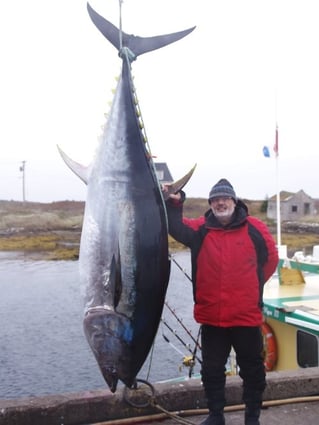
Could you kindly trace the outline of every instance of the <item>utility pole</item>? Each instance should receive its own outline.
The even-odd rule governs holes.
[[[22,174],[22,192],[23,202],[25,202],[26,201],[25,196],[25,167],[26,161],[24,160],[21,165],[19,169]]]

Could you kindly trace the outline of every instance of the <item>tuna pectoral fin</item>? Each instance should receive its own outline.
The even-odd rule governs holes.
[[[183,177],[177,181],[169,185],[167,185],[168,189],[166,192],[163,192],[164,201],[168,199],[170,194],[174,194],[178,192],[187,184],[191,177],[192,176],[197,164],[195,164],[189,172]]]
[[[68,156],[67,156],[61,148],[57,145],[58,150],[62,158],[68,167],[86,184],[88,183],[89,173],[89,167],[86,167],[74,161]]]
[[[120,261],[116,261],[116,259],[115,255],[113,255],[110,268],[110,295],[112,295],[112,303],[111,301],[107,302],[112,305],[115,309],[116,308],[120,300],[121,295],[122,291],[122,281],[121,266]]]

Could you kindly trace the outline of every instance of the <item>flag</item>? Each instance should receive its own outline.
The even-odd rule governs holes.
[[[275,141],[274,145],[273,146],[273,152],[275,153],[275,157],[278,157],[279,152],[278,149],[278,126],[276,123]],[[268,158],[273,157],[273,155],[270,151],[269,146],[264,146],[263,149],[263,155]]]
[[[265,157],[269,158],[270,156],[270,152],[268,146],[264,146],[263,149],[263,153]]]
[[[274,146],[273,147],[274,153],[275,151],[275,153],[277,157],[279,153],[278,148],[278,125],[276,124],[275,142]]]

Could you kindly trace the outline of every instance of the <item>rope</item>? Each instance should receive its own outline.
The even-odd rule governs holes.
[[[155,340],[152,345],[151,352],[149,358],[149,362],[146,376],[148,381],[150,375],[153,361],[153,358],[155,346]]]
[[[133,83],[133,79],[131,71],[131,67],[129,65],[130,73],[130,79],[132,83],[131,90],[132,90],[135,106],[136,113],[139,123],[140,130],[143,136],[144,141],[150,162],[152,167],[153,173],[159,185],[159,183],[154,163],[152,159],[153,158],[150,146],[148,142],[148,138],[146,132],[144,122],[138,100],[135,87]],[[123,41],[122,18],[122,6],[123,0],[119,0],[119,36],[120,46],[119,55],[121,58],[125,57],[129,64],[135,60],[136,56],[134,52],[130,50],[127,46],[123,46]]]
[[[134,384],[132,388],[128,388],[126,385],[124,388],[123,395],[123,399],[130,405],[135,408],[145,408],[151,405],[153,405],[155,397],[155,389],[153,385],[147,381],[145,380],[140,379],[136,379]],[[135,402],[132,398],[129,398],[129,392],[135,391],[138,390],[138,383],[141,383],[147,386],[151,390],[151,394],[147,400],[143,403],[139,403]]]
[[[136,379],[134,384],[132,388],[125,387],[123,393],[123,400],[131,406],[135,408],[145,408],[149,406],[152,406],[166,414],[165,417],[169,417],[175,420],[176,422],[187,425],[195,425],[189,421],[178,416],[178,413],[174,413],[167,410],[163,407],[156,403],[155,396],[155,389],[153,385],[147,381],[140,379]],[[138,383],[141,383],[147,386],[151,390],[151,394],[147,397],[145,402],[141,403],[141,402],[138,403],[133,400],[134,399],[129,397],[130,393],[138,389]]]
[[[94,423],[94,425],[122,425],[140,423],[147,423],[146,421],[164,420],[168,415],[175,420],[185,420],[180,416],[195,416],[206,415],[209,413],[208,409],[192,409],[175,412],[171,412],[167,411],[158,405],[153,406],[166,413],[158,414],[149,414],[151,415],[122,419],[110,420],[103,422]],[[319,396],[304,396],[300,397],[292,398],[275,400],[263,401],[263,408],[269,407],[292,404],[304,403],[311,402],[319,402]],[[242,404],[234,405],[226,406],[224,410],[226,412],[233,412],[243,410],[246,406]],[[188,421],[187,424],[194,425],[194,423]]]
[[[123,46],[122,27],[122,6],[123,0],[119,0],[119,37],[120,45],[120,49],[121,51]]]
[[[133,80],[131,69],[131,62],[136,59],[135,53],[130,50],[127,46],[123,46],[123,40],[122,17],[122,6],[123,0],[119,0],[119,46],[120,44],[119,55],[120,57],[127,62],[128,69],[130,74],[131,90],[135,108],[137,118],[139,122],[140,130],[143,136],[143,137],[150,163],[154,175],[159,185],[158,177],[156,172],[155,165],[152,159],[151,149],[148,140],[142,115]],[[199,342],[194,339],[189,330],[182,324],[182,322],[168,305],[167,306],[175,316],[184,329],[191,337],[195,344]],[[183,342],[173,330],[173,332],[175,335],[192,354],[193,360],[196,360],[194,354],[189,348],[186,343]],[[152,361],[153,353],[152,353],[148,371],[148,377],[151,369]],[[174,258],[173,260],[178,267],[182,270]],[[169,341],[168,339],[164,337],[167,342],[168,342],[175,348]],[[184,274],[191,280],[189,276],[188,277],[184,271]],[[195,345],[195,353],[197,347]],[[192,372],[193,366],[191,370]],[[154,343],[153,348],[154,350]]]
[[[178,412],[176,413],[171,412],[167,410],[161,406],[155,403],[154,406],[156,408],[164,413],[165,413],[165,415],[169,417],[175,421],[182,424],[189,425],[194,425],[194,422],[192,422],[178,415]]]
[[[136,113],[139,123],[140,130],[142,134],[146,148],[147,154],[153,173],[155,180],[157,181],[158,187],[160,187],[160,183],[157,175],[152,153],[148,140],[144,123],[135,87],[133,83],[133,79],[131,71],[131,67],[129,67],[130,71],[130,79],[132,83],[131,89],[133,95]],[[122,7],[123,0],[119,0],[119,29],[120,45],[119,56],[122,57],[125,55],[129,62],[130,63],[135,60],[137,56],[128,48],[123,45],[122,17],[122,10],[121,5]],[[160,192],[162,196],[162,192],[160,191]],[[167,222],[167,216],[166,219]]]

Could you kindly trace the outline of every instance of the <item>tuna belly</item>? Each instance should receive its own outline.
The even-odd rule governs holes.
[[[104,378],[112,392],[116,391],[118,380],[121,380],[126,386],[130,387],[134,384],[136,371],[132,367],[132,348],[133,330],[131,322],[126,316],[117,313],[112,310],[102,309],[98,309],[87,313],[83,321],[84,332],[90,347],[94,354]]]

